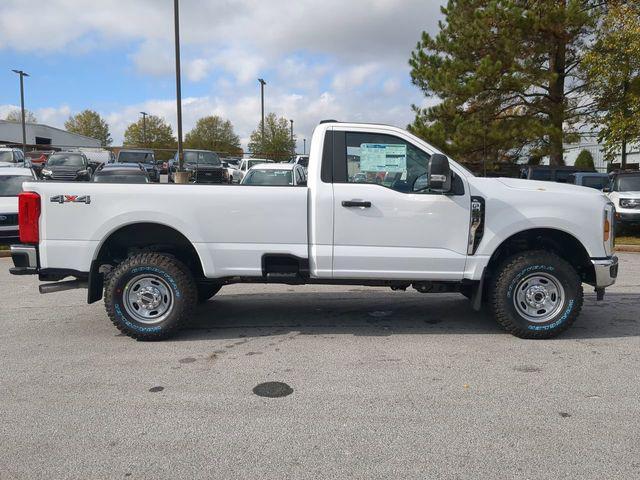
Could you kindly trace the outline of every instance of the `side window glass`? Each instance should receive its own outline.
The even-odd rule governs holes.
[[[410,193],[416,190],[422,190],[422,193],[428,193],[422,184],[426,182],[426,175],[430,158],[430,155],[411,144],[395,136],[381,134],[348,132],[346,135],[347,183],[366,183],[377,184],[404,193]]]

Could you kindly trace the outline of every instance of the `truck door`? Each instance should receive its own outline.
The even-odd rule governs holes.
[[[470,197],[463,175],[453,173],[456,194],[433,193],[426,189],[426,175],[430,154],[407,140],[394,135],[369,131],[334,131],[333,160],[334,222],[333,245],[333,278],[364,278],[462,280],[466,260],[470,215]]]

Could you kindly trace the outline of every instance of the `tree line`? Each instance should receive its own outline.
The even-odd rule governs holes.
[[[563,165],[563,144],[575,142],[588,128],[595,128],[607,161],[620,155],[625,168],[629,144],[640,142],[640,6],[637,1],[609,0],[451,0],[441,9],[444,17],[435,36],[424,32],[410,58],[412,82],[429,97],[437,97],[438,103],[430,107],[414,106],[415,118],[409,129],[456,158],[471,164],[480,164],[486,159],[490,162],[513,162],[524,156],[533,164],[548,156],[552,165]]]
[[[231,122],[216,115],[212,115],[198,119],[195,126],[184,137],[184,148],[209,150],[234,155],[243,155],[239,137],[235,132]],[[295,136],[291,136],[289,121],[283,117],[277,117],[273,112],[265,117],[264,138],[261,121],[251,135],[248,148],[253,155],[280,161],[290,158],[295,151]],[[140,147],[162,150],[177,149],[177,140],[170,125],[163,117],[148,114],[145,119],[141,118],[127,126],[124,135],[123,146]],[[108,123],[95,111],[87,109],[69,117],[65,124],[65,129],[70,132],[98,139],[103,147],[111,147],[112,141]],[[21,121],[21,110],[10,111],[5,119],[17,122]],[[36,116],[26,109],[25,114],[26,121],[30,123],[38,122]]]

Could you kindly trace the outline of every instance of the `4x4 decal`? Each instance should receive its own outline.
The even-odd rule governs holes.
[[[61,204],[66,203],[82,203],[89,204],[91,203],[91,199],[89,195],[82,196],[72,195],[58,195],[50,198],[51,203],[57,203]]]

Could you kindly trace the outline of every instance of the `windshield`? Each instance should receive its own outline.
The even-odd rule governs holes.
[[[11,151],[1,151],[0,154],[0,162],[12,162],[13,164],[13,155]]]
[[[22,190],[22,183],[26,181],[34,181],[33,177],[27,176],[0,176],[0,197],[10,197],[17,196]]]
[[[155,161],[154,152],[130,152],[122,151],[119,152],[117,162],[120,163],[152,163]]]
[[[250,168],[256,165],[262,164],[265,163],[271,163],[270,161],[262,159],[258,160],[248,160],[247,162],[248,168]]]
[[[583,177],[582,184],[583,186],[597,189],[602,190],[609,182],[608,176],[589,176]]]
[[[640,175],[635,176],[621,176],[617,178],[614,187],[614,191],[640,191]]]
[[[249,172],[243,183],[250,185],[270,185],[281,186],[292,185],[292,170],[263,170],[259,169],[257,170],[253,170]]]
[[[217,154],[213,152],[202,152],[184,151],[184,162],[192,164],[199,164],[216,166],[220,166],[221,162]]]
[[[47,162],[47,166],[75,166],[80,167],[84,166],[84,160],[83,155],[70,153],[72,154],[57,153],[50,156]]]
[[[535,180],[551,180],[551,171],[549,170],[541,170],[535,169],[531,171],[530,179]]]

